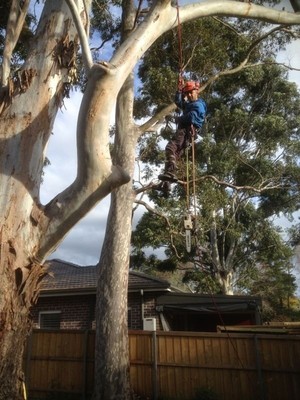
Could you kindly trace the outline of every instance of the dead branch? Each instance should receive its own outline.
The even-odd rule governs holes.
[[[150,206],[149,204],[143,201],[139,200],[135,200],[135,203],[139,204],[145,207],[146,210],[158,216],[163,219],[168,227],[170,232],[170,236],[171,246],[173,249],[175,253],[177,258],[179,259],[181,258],[178,253],[176,247],[174,243],[174,236],[172,232],[172,228],[169,220],[168,217],[158,211]]]

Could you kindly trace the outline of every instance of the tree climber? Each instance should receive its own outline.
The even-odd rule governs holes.
[[[189,145],[190,140],[192,136],[196,137],[200,132],[205,119],[207,108],[206,103],[203,99],[199,97],[199,83],[194,81],[188,81],[184,84],[182,80],[180,80],[178,89],[175,96],[175,103],[182,111],[182,115],[175,119],[178,126],[177,131],[168,143],[165,149],[166,162],[165,163],[165,172],[157,177],[163,181],[175,182],[178,180],[176,176],[176,168],[177,162],[183,153],[185,148]]]

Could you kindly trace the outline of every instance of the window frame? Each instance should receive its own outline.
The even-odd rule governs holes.
[[[61,315],[61,311],[59,310],[52,310],[48,311],[39,311],[39,320],[38,325],[39,329],[51,329],[55,330],[56,329],[60,329],[60,327],[61,321],[59,317],[59,327],[41,327],[41,320],[42,315],[52,315],[57,314]]]

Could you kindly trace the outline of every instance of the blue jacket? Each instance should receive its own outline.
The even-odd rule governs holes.
[[[202,98],[198,98],[198,100],[192,102],[186,101],[184,99],[181,92],[177,91],[175,95],[175,104],[183,111],[183,115],[178,118],[178,122],[179,128],[183,128],[190,127],[192,124],[196,128],[201,128],[205,120],[206,113],[207,111],[207,107],[206,103]]]

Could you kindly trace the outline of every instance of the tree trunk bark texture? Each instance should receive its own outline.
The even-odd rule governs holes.
[[[131,182],[115,190],[111,195],[111,202],[106,232],[99,264],[99,274],[96,313],[96,332],[95,377],[94,400],[129,400],[131,396],[130,385],[130,375],[128,329],[127,322],[128,308],[127,303],[128,295],[129,260],[132,223],[132,212],[134,195]],[[134,171],[137,136],[133,119],[134,81],[133,72],[127,78],[118,96],[116,106],[116,133],[113,156],[115,163],[122,166],[132,176]],[[136,14],[133,1],[129,0],[123,7],[122,24],[122,40],[126,39],[133,26]]]
[[[99,276],[97,293],[96,316],[96,336],[95,371],[94,400],[128,400],[130,396],[129,363],[128,335],[127,326],[127,296],[128,290],[129,242],[131,226],[131,216],[128,220],[128,209],[132,209],[132,190],[131,185],[127,183],[127,190],[123,187],[116,190],[112,195],[110,212],[107,224],[107,229],[101,257],[99,264]]]
[[[131,182],[115,190],[111,196],[111,202],[104,242],[99,263],[99,273],[96,310],[96,339],[94,400],[128,400],[131,396],[130,388],[128,334],[127,319],[128,309],[127,305],[128,289],[129,263],[130,244],[132,227],[132,209],[135,196],[134,196]],[[116,118],[116,134],[114,160],[133,176],[134,169],[135,151],[137,136],[132,118],[133,96],[133,73],[127,79],[118,96]]]
[[[10,276],[14,273],[8,264],[5,271],[1,267],[1,282],[6,283],[3,286],[4,289],[1,294],[1,315],[0,338],[0,400],[14,400],[23,399],[24,377],[22,371],[22,362],[24,345],[30,330],[31,324],[28,315],[28,305],[22,295],[17,292],[16,287],[12,282],[15,282],[15,276]]]
[[[47,217],[42,224],[39,219],[43,207],[39,201],[39,190],[41,182],[45,148],[49,138],[57,111],[68,88],[63,82],[63,77],[69,74],[68,68],[64,65],[63,50],[69,49],[69,56],[76,54],[76,33],[66,6],[57,1],[48,1],[45,6],[32,48],[29,53],[26,63],[16,76],[10,79],[8,87],[2,89],[0,103],[0,185],[1,189],[0,204],[1,221],[0,234],[0,279],[1,283],[0,310],[0,400],[16,400],[24,398],[24,379],[22,371],[22,361],[24,345],[31,328],[31,324],[29,316],[30,308],[37,298],[40,281],[45,273],[42,264],[47,254],[37,256],[43,236],[43,230],[47,223]]]
[[[131,230],[131,220],[133,197],[131,183],[115,190],[111,196],[111,203],[106,232],[99,264],[99,275],[97,292],[96,315],[96,340],[94,400],[128,400],[130,396],[129,363],[128,335],[127,324],[127,305],[129,266],[129,257]]]

